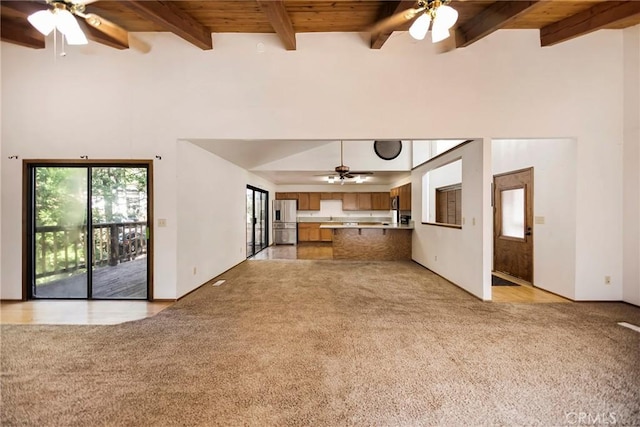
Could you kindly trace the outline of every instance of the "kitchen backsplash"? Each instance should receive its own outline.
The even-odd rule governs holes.
[[[342,200],[320,200],[320,211],[297,211],[297,218],[311,218],[315,217],[322,218],[337,217],[344,218],[348,217],[367,218],[382,218],[391,219],[391,211],[342,211]]]

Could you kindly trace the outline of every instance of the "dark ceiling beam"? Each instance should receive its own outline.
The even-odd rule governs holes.
[[[456,31],[456,47],[465,47],[508,25],[509,23],[523,14],[531,11],[536,5],[544,3],[539,1],[497,1],[463,24]]]
[[[377,22],[387,19],[394,15],[401,13],[409,8],[413,8],[416,4],[415,0],[405,0],[401,1],[384,2],[383,8],[377,19]],[[380,49],[395,30],[395,28],[371,34],[371,38],[370,45],[371,49]]]
[[[133,11],[140,16],[153,22],[163,27],[198,47],[204,50],[211,50],[213,46],[211,31],[197,21],[189,14],[178,7],[171,2],[151,0],[144,1],[128,0],[120,3]]]
[[[78,18],[78,21],[87,38],[95,42],[103,44],[120,50],[129,48],[128,32],[122,28],[105,19],[92,14],[87,14],[87,19]]]
[[[4,18],[0,19],[0,40],[11,43],[30,48],[41,49],[45,47],[45,37],[28,23],[23,25],[18,22]]]
[[[296,50],[296,34],[289,16],[286,10],[283,0],[257,0],[258,4],[267,17],[272,27],[284,45],[286,50]]]
[[[551,46],[598,30],[615,23],[632,17],[640,14],[640,1],[608,1],[598,4],[587,10],[541,28],[540,32],[541,46]]]
[[[0,2],[0,6],[2,10],[2,15],[5,15],[7,11],[12,11],[11,15],[16,16],[21,16],[26,19],[31,14],[41,10],[47,9],[49,7],[44,3],[39,3],[32,1],[4,1],[4,0]]]

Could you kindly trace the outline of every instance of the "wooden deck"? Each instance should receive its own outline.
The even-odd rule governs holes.
[[[102,299],[147,299],[147,256],[143,255],[131,261],[119,263],[115,266],[103,266],[95,268],[93,274],[93,298]],[[54,281],[37,287],[35,298],[87,298],[86,274],[80,274],[75,276]]]

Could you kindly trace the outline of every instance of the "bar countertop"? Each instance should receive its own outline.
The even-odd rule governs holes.
[[[350,223],[342,223],[338,224],[332,223],[321,223],[320,228],[323,229],[389,229],[403,229],[410,230],[414,229],[413,223],[408,224],[402,224],[384,223],[374,224],[370,223],[366,224]]]

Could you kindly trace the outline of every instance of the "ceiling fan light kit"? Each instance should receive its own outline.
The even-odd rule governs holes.
[[[69,45],[83,45],[88,43],[87,39],[75,18],[73,14],[82,14],[82,10],[84,9],[84,5],[59,1],[51,1],[52,9],[38,11],[30,15],[27,19],[39,32],[46,36],[50,34],[55,28],[65,36],[66,40]]]
[[[410,35],[417,40],[423,40],[431,24],[432,34],[432,42],[436,43],[445,39],[450,36],[449,30],[454,26],[458,18],[458,12],[447,4],[450,0],[419,0],[416,11],[423,13],[414,21],[409,30]]]

